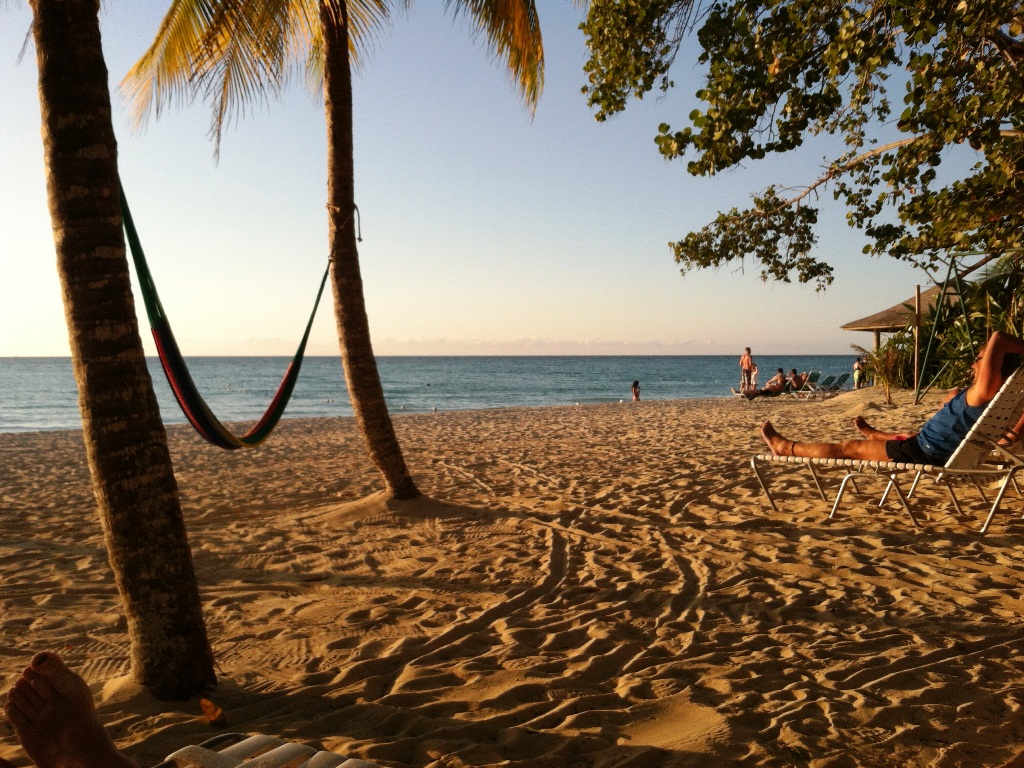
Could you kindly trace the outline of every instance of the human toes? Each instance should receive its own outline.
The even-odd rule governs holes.
[[[5,716],[17,730],[23,730],[30,727],[32,723],[38,719],[40,711],[45,704],[31,689],[26,683],[19,687],[15,687],[10,690],[3,708]]]
[[[62,659],[56,654],[49,652],[40,652],[35,655],[32,660],[29,668],[45,676],[52,677],[53,675],[60,674],[68,670]]]
[[[47,705],[49,698],[41,694],[31,681],[23,677],[17,681],[15,685],[8,693],[8,703],[29,717],[33,717]]]
[[[29,679],[45,681],[46,686],[36,685],[37,689],[44,695],[54,696],[58,693],[75,698],[82,696],[89,696],[87,684],[81,677],[67,667],[61,658],[55,654],[45,652],[36,655],[25,675]]]
[[[29,717],[10,697],[3,707],[4,714],[8,721],[14,726],[16,730],[23,730],[30,726],[32,722]]]

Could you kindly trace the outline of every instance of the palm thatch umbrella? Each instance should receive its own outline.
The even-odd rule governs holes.
[[[918,322],[915,306],[917,300],[916,295],[901,303],[866,317],[849,322],[840,327],[845,330],[873,332],[874,336],[874,344],[873,349],[877,351],[881,345],[881,334],[897,332],[916,326]],[[936,285],[920,293],[920,310],[923,315],[934,305],[941,291],[941,286]],[[946,290],[947,301],[953,301],[956,294],[954,287],[950,286]]]

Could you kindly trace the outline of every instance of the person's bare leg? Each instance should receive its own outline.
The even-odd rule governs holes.
[[[1024,437],[1024,416],[1023,414],[1016,424],[1008,430],[999,441],[999,445],[1010,446],[1021,442]]]
[[[760,433],[774,455],[820,458],[843,458],[888,461],[884,443],[880,441],[859,439],[832,443],[793,442],[783,437],[773,426],[770,421],[766,421]]]
[[[59,657],[51,653],[39,653],[9,692],[4,709],[24,750],[38,768],[138,768],[134,762],[118,751],[97,716],[91,692],[83,679],[66,667]]]
[[[897,439],[904,439],[908,436],[904,433],[892,433],[884,432],[873,427],[861,416],[858,416],[853,419],[854,427],[868,440],[885,441]]]

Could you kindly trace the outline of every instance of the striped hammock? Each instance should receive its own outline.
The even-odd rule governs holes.
[[[159,358],[169,385],[184,415],[200,435],[213,445],[228,450],[256,446],[267,438],[284,413],[299,374],[307,342],[330,269],[329,263],[324,273],[309,320],[297,350],[284,375],[277,391],[266,411],[256,424],[245,434],[236,437],[214,415],[198,390],[178,346],[156,290],[123,190],[121,200],[124,227]]]

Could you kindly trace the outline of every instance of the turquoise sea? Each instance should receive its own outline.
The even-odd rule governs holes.
[[[640,380],[642,399],[662,400],[730,396],[730,388],[739,384],[738,355],[722,356],[622,356],[380,357],[379,368],[388,404],[393,413],[487,409],[517,406],[545,406],[628,401],[632,380]],[[75,386],[69,358],[18,358],[0,358],[0,432],[79,429],[80,425]],[[267,406],[290,360],[284,357],[201,357],[188,359],[193,377],[215,414],[223,421],[255,422]],[[311,357],[306,359],[285,418],[351,415],[339,358]],[[825,376],[851,370],[854,356],[756,356],[762,385],[777,368],[822,371]],[[184,423],[156,358],[148,360],[165,423]]]

